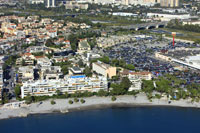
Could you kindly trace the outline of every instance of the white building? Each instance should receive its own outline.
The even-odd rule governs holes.
[[[152,79],[152,75],[151,72],[130,72],[128,76],[130,80],[131,79],[136,79],[147,80],[151,80]]]
[[[34,78],[34,67],[32,66],[21,66],[23,67],[19,67],[18,74],[17,73],[18,82],[23,82],[21,81],[25,82],[23,81],[33,80]]]
[[[142,83],[141,79],[137,78],[138,79],[133,78],[129,78],[129,80],[130,80],[132,84],[128,91],[139,90],[143,89],[142,88]]]
[[[45,3],[45,4],[47,8],[54,7],[55,7],[55,0],[46,0]]]
[[[109,65],[99,61],[98,62],[92,63],[92,70],[98,74],[103,75],[101,76],[112,78],[114,76],[116,76],[116,67],[113,67]]]
[[[81,76],[76,76],[66,77],[65,79],[55,80],[50,80],[52,81],[45,80],[31,81],[23,82],[21,89],[21,97],[23,98],[27,96],[29,94],[32,96],[52,96],[57,93],[55,92],[58,90],[59,90],[64,93],[64,92],[73,93],[77,91],[83,92],[86,91],[93,92],[97,92],[102,89],[107,91],[108,87],[107,79],[103,77],[97,77],[99,78],[94,77],[88,78],[90,77],[86,77],[83,75],[79,75]]]
[[[44,3],[44,0],[30,0],[30,3],[33,4],[39,4]]]
[[[51,66],[52,64],[51,60],[47,57],[45,56],[35,56],[35,57],[37,61],[37,65],[42,66],[42,67],[45,66]]]
[[[0,65],[0,101],[2,97],[3,81],[3,72],[2,65]]]
[[[33,53],[44,52],[46,50],[45,46],[31,46],[29,47],[25,50],[29,53]]]
[[[73,67],[69,69],[69,75],[79,75],[83,74],[83,71],[78,67]]]
[[[152,74],[149,72],[134,72],[127,70],[122,70],[124,71],[120,73],[122,77],[128,77],[132,84],[130,88],[129,87],[129,91],[138,90],[140,90],[142,87],[142,80],[151,80],[152,78]]]
[[[63,76],[62,70],[61,72],[61,67],[59,66],[42,66],[41,69],[40,76],[42,80],[58,80],[59,79],[62,74]]]
[[[135,14],[126,12],[113,12],[112,15],[115,16],[124,16],[137,17],[138,15],[139,14]]]
[[[174,19],[185,20],[183,19],[188,19],[193,18],[189,15],[191,14],[180,14],[182,15],[178,14],[177,15],[173,14],[169,14],[157,13],[147,13],[148,18],[149,17],[158,18],[162,21],[169,21]]]

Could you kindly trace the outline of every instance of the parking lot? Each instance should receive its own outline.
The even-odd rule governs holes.
[[[159,75],[167,74],[171,73],[172,74],[176,73],[176,77],[187,81],[188,85],[189,84],[193,82],[200,83],[200,76],[198,70],[190,69],[187,70],[189,71],[180,71],[173,68],[178,64],[172,63],[174,64],[172,64],[168,62],[162,61],[154,57],[154,53],[157,52],[169,50],[173,50],[173,49],[182,47],[189,48],[199,48],[200,46],[196,44],[177,42],[175,43],[175,47],[173,47],[172,42],[167,41],[163,42],[166,44],[162,45],[152,45],[146,42],[152,42],[148,40],[144,40],[142,41],[138,41],[134,43],[129,43],[118,45],[112,46],[110,49],[104,50],[104,54],[110,58],[113,59],[121,59],[125,60],[127,64],[133,64],[135,67],[136,71],[150,71],[155,77]],[[157,42],[157,44],[162,44],[162,40],[161,42]]]

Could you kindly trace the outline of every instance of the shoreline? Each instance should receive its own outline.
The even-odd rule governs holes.
[[[200,109],[200,103],[196,103],[196,102],[192,103],[191,104],[190,99],[185,100],[173,101],[169,104],[167,99],[162,98],[160,99],[153,99],[151,103],[144,94],[138,94],[136,98],[133,96],[126,95],[124,96],[117,96],[117,100],[112,102],[111,97],[95,97],[83,98],[86,102],[82,104],[80,102],[76,103],[70,104],[67,102],[71,99],[55,99],[53,100],[57,103],[55,105],[51,105],[50,100],[51,102],[51,99],[44,101],[40,106],[39,102],[37,103],[33,103],[26,107],[23,107],[15,109],[10,109],[0,108],[0,120],[12,118],[23,117],[27,117],[30,115],[48,114],[55,113],[68,113],[78,111],[93,110],[97,109],[112,108],[142,107],[170,107],[189,108],[193,108]]]

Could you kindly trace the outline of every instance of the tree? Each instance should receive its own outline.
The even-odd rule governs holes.
[[[81,99],[81,102],[82,104],[86,102],[85,101],[84,99]]]
[[[66,93],[64,94],[67,99],[70,95],[69,96],[68,92],[64,92]]]
[[[155,97],[158,99],[162,98],[161,97],[161,95],[159,94],[155,94]]]
[[[50,47],[54,46],[55,45],[53,41],[53,39],[48,39],[45,44],[45,46]]]
[[[153,91],[154,89],[153,81],[151,80],[143,80],[142,86],[142,90],[147,93],[148,92],[149,93]]]
[[[135,70],[135,69],[134,65],[130,64],[128,64],[124,67],[127,69],[131,70]]]
[[[123,95],[127,92],[126,91],[120,84],[111,84],[111,86],[110,86],[112,89],[110,92],[111,95]]]
[[[92,75],[91,69],[87,66],[86,68],[85,66],[84,73],[87,77],[91,77]]]
[[[132,84],[130,80],[129,81],[128,77],[123,77],[121,83],[120,84],[123,88],[123,90],[124,88],[127,92],[128,90],[131,86]]]
[[[114,101],[116,101],[117,98],[114,96],[112,96],[111,100]]]
[[[108,56],[103,56],[103,57],[99,59],[101,61],[107,64],[109,64],[110,60]]]
[[[19,98],[21,94],[21,85],[17,84],[14,89],[15,90],[15,94],[17,98]]]
[[[59,96],[63,94],[62,93],[60,90],[56,90],[56,94]]]
[[[29,94],[25,97],[25,100],[26,104],[30,104],[34,101],[34,97]]]
[[[84,64],[82,60],[79,60],[78,63],[79,67],[84,67]]]
[[[75,103],[79,102],[79,99],[78,98],[74,98],[74,102],[77,102]]]
[[[73,104],[73,101],[71,100],[68,101],[69,104]]]
[[[57,103],[53,100],[51,100],[51,104],[53,105]]]
[[[22,66],[26,66],[26,63],[24,59],[22,59],[22,63],[21,61]]]
[[[5,92],[3,92],[2,99],[2,103],[4,104],[9,102],[9,97],[7,93]]]
[[[63,66],[61,67],[61,71],[62,71],[64,75],[68,74],[68,66]]]
[[[98,91],[97,95],[100,96],[108,96],[109,95],[108,92],[102,89]]]

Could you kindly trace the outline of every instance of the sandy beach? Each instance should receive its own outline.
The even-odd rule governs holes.
[[[165,98],[157,99],[153,99],[151,103],[147,98],[145,94],[138,94],[137,97],[124,95],[126,96],[117,96],[117,100],[112,102],[111,97],[98,97],[92,96],[94,97],[84,98],[86,102],[82,104],[81,102],[70,104],[67,102],[71,99],[55,99],[53,100],[57,103],[53,105],[51,103],[51,99],[42,102],[42,104],[38,103],[33,103],[26,107],[23,107],[15,109],[10,109],[0,108],[0,119],[6,119],[16,117],[26,117],[31,114],[38,114],[49,113],[58,112],[65,113],[74,111],[79,110],[95,109],[99,108],[116,107],[124,107],[145,106],[168,106],[183,107],[187,107],[200,108],[200,103],[195,103],[197,102],[191,103],[191,99],[185,100],[173,101],[169,104],[167,99]]]

